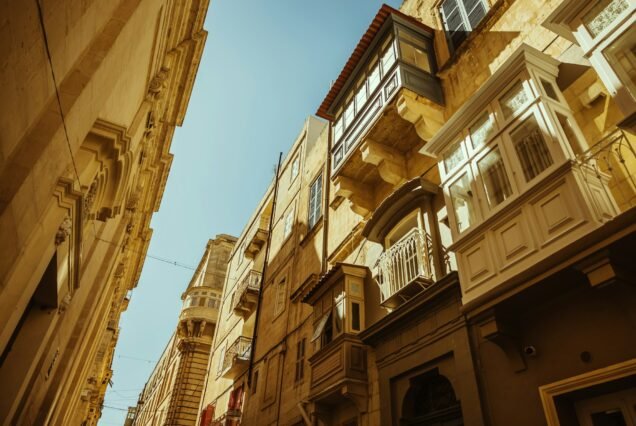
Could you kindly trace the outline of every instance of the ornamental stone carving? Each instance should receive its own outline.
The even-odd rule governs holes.
[[[65,242],[70,235],[72,230],[72,222],[71,218],[67,215],[63,220],[58,229],[55,236],[55,245],[58,246]]]

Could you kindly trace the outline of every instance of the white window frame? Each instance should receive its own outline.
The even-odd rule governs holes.
[[[451,53],[455,52],[464,42],[466,39],[462,40],[457,46],[454,46],[450,37],[450,33],[455,31],[450,30],[447,24],[447,18],[445,12],[444,14],[443,6],[446,1],[455,1],[455,3],[464,26],[467,33],[472,32],[483,20],[490,10],[490,5],[488,0],[477,0],[482,4],[485,9],[484,15],[475,26],[471,25],[466,8],[464,4],[464,0],[441,0],[438,7],[443,29],[445,33],[447,44]]]
[[[321,171],[319,175],[315,178],[310,186],[309,195],[308,218],[308,229],[312,229],[315,227],[322,217],[323,203],[323,172]],[[315,195],[319,193],[319,196]]]
[[[300,172],[300,152],[297,152],[294,156],[291,162],[290,169],[290,185],[295,182],[296,178],[299,176]]]

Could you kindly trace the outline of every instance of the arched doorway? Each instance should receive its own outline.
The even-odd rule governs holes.
[[[448,379],[436,371],[432,371],[415,377],[410,380],[410,385],[402,403],[402,417],[399,425],[438,426],[464,426],[460,403],[457,399],[452,385]]]

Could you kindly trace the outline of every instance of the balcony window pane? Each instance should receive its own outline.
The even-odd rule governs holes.
[[[558,102],[559,100],[558,96],[554,87],[551,83],[546,81],[542,78],[540,81],[547,96],[554,100]]]
[[[514,131],[511,135],[515,149],[520,161],[526,182],[528,182],[544,170],[550,166],[553,162],[543,135],[535,117],[533,116],[526,120],[518,129]]]
[[[339,140],[343,133],[343,119],[341,115],[335,123],[334,128],[334,138],[336,141]]]
[[[372,95],[377,88],[380,82],[381,77],[380,76],[380,67],[379,63],[377,63],[370,72],[368,79],[369,85],[369,93]]]
[[[315,179],[310,188],[309,201],[309,209],[308,226],[310,230],[315,226],[322,214],[322,174]]]
[[[357,331],[361,330],[360,329],[360,304],[358,303],[352,302],[351,305],[351,311],[352,319],[351,317],[352,330]]]
[[[201,307],[205,307],[206,303],[206,298],[204,297],[200,297],[199,299],[198,306]]]
[[[341,162],[343,158],[344,154],[344,144],[343,144],[338,148],[337,148],[334,154],[334,166],[338,166]]]
[[[462,145],[460,141],[452,145],[448,150],[444,158],[444,164],[446,173],[450,172],[462,162],[466,159],[465,154]]]
[[[426,51],[411,44],[402,40],[400,42],[400,51],[402,59],[406,62],[428,73],[432,72],[431,71],[427,53]]]
[[[575,131],[571,123],[571,119],[559,112],[556,112],[556,116],[563,131],[567,140],[572,148],[573,152],[577,155],[583,154],[586,149],[585,145],[582,144]]]
[[[381,62],[382,62],[383,75],[386,75],[389,70],[390,70],[391,66],[395,63],[396,59],[394,48],[393,44],[390,44],[388,48],[384,54],[383,54]]]
[[[344,117],[345,127],[347,128],[352,124],[354,115],[355,115],[355,106],[353,101],[352,100],[348,106],[347,104],[347,106],[344,113]]]
[[[521,81],[519,81],[516,85],[511,88],[499,101],[505,119],[507,119],[514,115],[517,112],[528,102],[529,98],[527,93],[525,90]]]
[[[343,330],[344,308],[344,300],[341,300],[335,307],[334,311],[335,315],[333,316],[334,320],[334,335],[339,335]]]
[[[461,232],[471,226],[475,219],[472,194],[470,187],[470,179],[468,173],[465,173],[454,183],[449,187],[449,191],[456,219],[458,231]]]
[[[367,97],[366,83],[363,83],[358,90],[356,94],[355,99],[357,110],[358,111],[359,111],[363,108],[365,103],[366,103]]]
[[[494,133],[495,129],[493,116],[489,112],[485,112],[469,130],[473,149],[477,149],[482,146],[486,144],[486,143]]]
[[[583,16],[583,22],[590,34],[594,37],[598,36],[602,31],[611,25],[614,20],[624,12],[629,6],[629,0],[606,0],[600,2],[587,13]]]
[[[499,148],[497,147],[478,162],[478,166],[483,182],[489,204],[491,208],[495,207],[506,199],[512,194],[512,190],[510,184]]]

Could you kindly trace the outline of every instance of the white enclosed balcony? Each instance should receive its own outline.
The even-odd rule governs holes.
[[[380,288],[382,305],[389,308],[394,308],[423,290],[428,288],[435,283],[433,260],[433,254],[432,241],[430,235],[415,227],[404,237],[381,255],[375,266],[377,273],[377,281]]]

